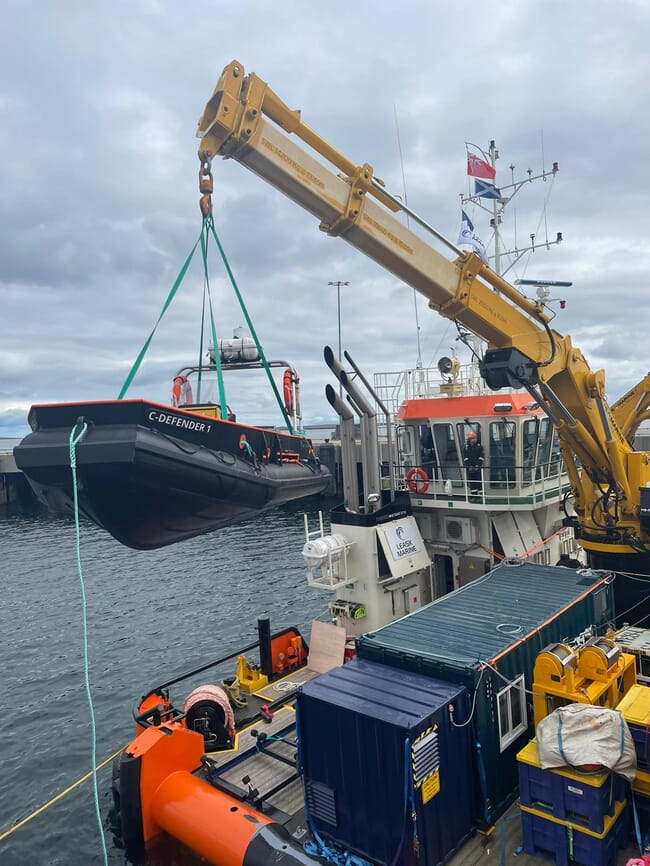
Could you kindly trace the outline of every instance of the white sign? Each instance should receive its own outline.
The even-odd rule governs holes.
[[[387,526],[385,530],[385,536],[394,559],[398,560],[406,556],[414,555],[422,550],[421,536],[414,531],[414,526],[408,522],[401,522],[396,526]]]
[[[377,533],[392,575],[396,578],[430,566],[430,559],[414,517],[410,515],[405,517],[377,526]]]

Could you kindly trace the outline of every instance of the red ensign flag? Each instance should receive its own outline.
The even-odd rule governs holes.
[[[467,174],[470,176],[494,180],[497,171],[487,162],[476,155],[468,152],[467,161]]]

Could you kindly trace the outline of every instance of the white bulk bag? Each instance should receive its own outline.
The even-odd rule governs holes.
[[[546,769],[567,766],[578,768],[588,765],[600,765],[622,775],[632,783],[636,775],[636,754],[633,740],[624,717],[616,710],[578,703],[574,703],[557,709],[539,722],[536,732],[538,754],[541,768]]]

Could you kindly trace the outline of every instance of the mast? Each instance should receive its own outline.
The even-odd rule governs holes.
[[[496,187],[496,182],[491,183],[499,197],[488,198],[476,193],[461,196],[461,210],[470,202],[490,214],[490,226],[493,231],[494,252],[492,256],[488,256],[492,270],[500,276],[504,275],[527,253],[535,250],[535,233],[530,234],[530,244],[522,249],[518,248],[515,228],[514,249],[504,249],[501,233],[502,216],[506,208],[524,185],[540,179],[545,182],[549,176],[553,181],[559,169],[558,163],[553,161],[551,172],[546,172],[542,153],[542,172],[533,176],[532,168],[527,170],[527,178],[516,181],[514,177],[515,166],[511,163],[509,167],[511,174],[511,184]],[[482,390],[483,385],[479,370],[479,360],[483,353],[482,348],[483,341],[471,335],[467,340],[473,357],[470,364],[468,387],[478,393]],[[495,140],[491,139],[487,151],[475,144],[466,142],[468,153],[470,147],[479,151],[487,164],[491,166],[496,181],[497,161],[500,156]],[[562,242],[562,232],[557,232],[555,239],[551,241],[545,236],[544,244],[547,249]],[[503,270],[502,265],[502,255],[511,259],[510,264]],[[517,284],[533,284],[532,281],[524,281],[516,280]],[[546,201],[543,210],[546,211]]]
[[[509,166],[512,182],[495,188],[499,196],[490,198],[476,194],[461,195],[461,208],[470,203],[491,214],[490,225],[493,231],[494,252],[491,258],[490,266],[499,276],[505,276],[526,253],[535,251],[540,245],[534,232],[530,234],[530,243],[522,249],[518,247],[515,235],[514,248],[503,250],[503,243],[501,232],[502,216],[506,208],[524,185],[540,179],[545,182],[550,178],[552,182],[560,168],[558,162],[553,162],[551,170],[547,172],[543,165],[541,172],[534,175],[532,169],[526,169],[527,177],[518,180],[514,178],[515,164]],[[480,152],[487,163],[496,171],[496,162],[499,158],[499,151],[494,140],[490,140],[487,152],[477,145],[466,141],[466,147],[474,148]],[[555,239],[550,241],[546,233],[542,245],[548,249],[553,245],[559,245],[563,239],[562,232],[557,232]],[[510,264],[504,269],[501,262],[503,255],[511,259]]]
[[[491,225],[494,231],[494,269],[497,274],[501,275],[500,253],[500,230],[501,218],[496,199],[493,202],[493,216],[491,220]],[[496,147],[494,139],[490,141],[489,152],[490,162],[496,174],[496,161],[499,157],[499,153]]]

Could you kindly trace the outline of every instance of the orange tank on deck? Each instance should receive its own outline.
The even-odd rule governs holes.
[[[173,724],[147,728],[125,749],[120,764],[120,806],[126,852],[129,859],[142,863],[146,847],[162,833],[167,833],[215,866],[264,866],[271,862],[277,862],[283,866],[315,866],[316,862],[289,836],[284,828],[246,802],[237,799],[214,787],[194,772],[200,770],[203,753],[203,737],[179,724]]]

